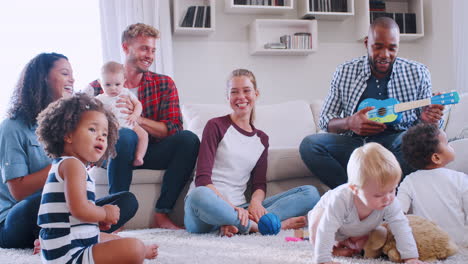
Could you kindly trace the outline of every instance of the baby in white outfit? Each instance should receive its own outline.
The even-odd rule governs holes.
[[[123,86],[125,81],[124,68],[122,64],[112,61],[107,63],[102,67],[101,74],[101,86],[104,92],[96,97],[107,107],[111,110],[118,120],[119,124],[121,128],[128,128],[134,130],[138,137],[138,143],[136,147],[134,160],[133,163],[134,166],[140,166],[144,163],[143,159],[145,155],[148,145],[148,134],[142,127],[138,125],[137,121],[142,112],[142,104],[135,95]],[[121,108],[117,107],[117,101],[123,97],[126,97],[130,99],[134,107],[132,114],[123,113]]]

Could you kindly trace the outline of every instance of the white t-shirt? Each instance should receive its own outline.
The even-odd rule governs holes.
[[[402,259],[413,258],[418,258],[418,252],[407,217],[403,213],[400,207],[398,200],[396,199],[389,205],[382,210],[375,210],[368,216],[364,219],[360,220],[357,210],[354,203],[354,196],[348,184],[343,184],[325,193],[315,207],[308,214],[308,222],[312,224],[311,213],[318,208],[323,208],[324,212],[319,222],[315,239],[315,243],[314,256],[316,263],[319,263],[332,261],[332,249],[336,241],[342,241],[350,237],[359,237],[367,234],[381,224],[384,220],[387,221],[396,241],[396,246],[401,255]]]
[[[124,108],[118,108],[116,107],[116,103],[118,99],[121,99],[120,95],[126,95],[135,99],[138,100],[136,96],[131,92],[128,89],[124,88],[119,95],[112,97],[109,96],[105,94],[100,94],[95,97],[100,100],[109,110],[111,110],[117,119],[119,123],[120,127],[124,127],[126,128],[133,129],[133,125],[129,124],[127,119],[128,115],[129,114],[123,113],[120,111]]]
[[[434,222],[447,232],[456,243],[464,246],[468,246],[468,175],[464,173],[445,168],[438,168],[429,170],[419,170],[405,177],[398,189],[397,197],[399,200],[403,211],[407,212],[411,210],[413,214],[421,216]]]

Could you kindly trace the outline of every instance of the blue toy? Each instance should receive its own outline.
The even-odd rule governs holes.
[[[281,228],[281,222],[278,216],[272,213],[267,213],[261,217],[258,223],[258,228],[261,234],[264,235],[274,235],[278,234]]]

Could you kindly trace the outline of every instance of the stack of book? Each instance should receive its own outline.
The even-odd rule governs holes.
[[[347,12],[348,10],[347,4],[347,0],[309,0],[309,5],[311,13],[312,12]],[[363,1],[365,0],[360,0]]]
[[[266,43],[264,46],[265,49],[312,49],[312,38],[311,33],[305,32],[298,32],[293,35],[294,36],[288,35],[284,35],[280,37],[280,42],[276,42]]]
[[[189,27],[210,28],[211,26],[211,7],[209,6],[190,6],[188,8],[184,18],[181,24],[181,27]]]
[[[398,25],[400,29],[400,33],[409,34],[413,34],[417,33],[416,26],[416,14],[414,13],[397,13],[379,12],[371,11],[370,14],[370,23],[372,23],[376,18],[381,17],[388,17],[393,19]]]
[[[274,6],[284,6],[284,0],[234,0],[234,5],[247,5]]]

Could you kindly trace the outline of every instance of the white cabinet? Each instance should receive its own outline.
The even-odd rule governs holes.
[[[385,12],[390,13],[411,13],[415,14],[416,26],[416,33],[400,33],[400,41],[409,41],[414,40],[420,38],[424,36],[424,27],[423,4],[423,0],[386,0],[385,2],[386,8]],[[358,40],[362,40],[366,35],[367,37],[371,17],[371,13],[369,4],[369,0],[359,0],[355,2],[355,14],[356,37]],[[403,32],[402,28],[399,30]]]
[[[256,19],[249,25],[249,39],[250,53],[253,55],[307,55],[317,50],[318,46],[318,41],[317,20],[300,20],[278,19]],[[293,36],[297,33],[311,33],[311,48],[303,49],[279,49],[265,48],[265,44],[270,43],[276,43],[280,42],[280,36],[287,35]]]
[[[215,31],[215,0],[173,0],[173,14],[174,34],[183,35],[207,35]]]
[[[245,2],[250,3],[249,5],[245,4],[237,4],[240,2],[233,0],[225,0],[225,12],[228,13],[254,14],[283,14],[283,13],[294,9],[294,0],[283,0],[283,5],[275,5],[275,0],[265,1],[245,0]],[[268,5],[269,2],[272,5]]]
[[[297,0],[298,8],[298,13],[299,17],[304,18],[313,18],[321,20],[343,20],[348,18],[354,16],[354,0],[343,0],[339,1],[325,0]],[[356,0],[359,2],[364,2],[369,0]]]

